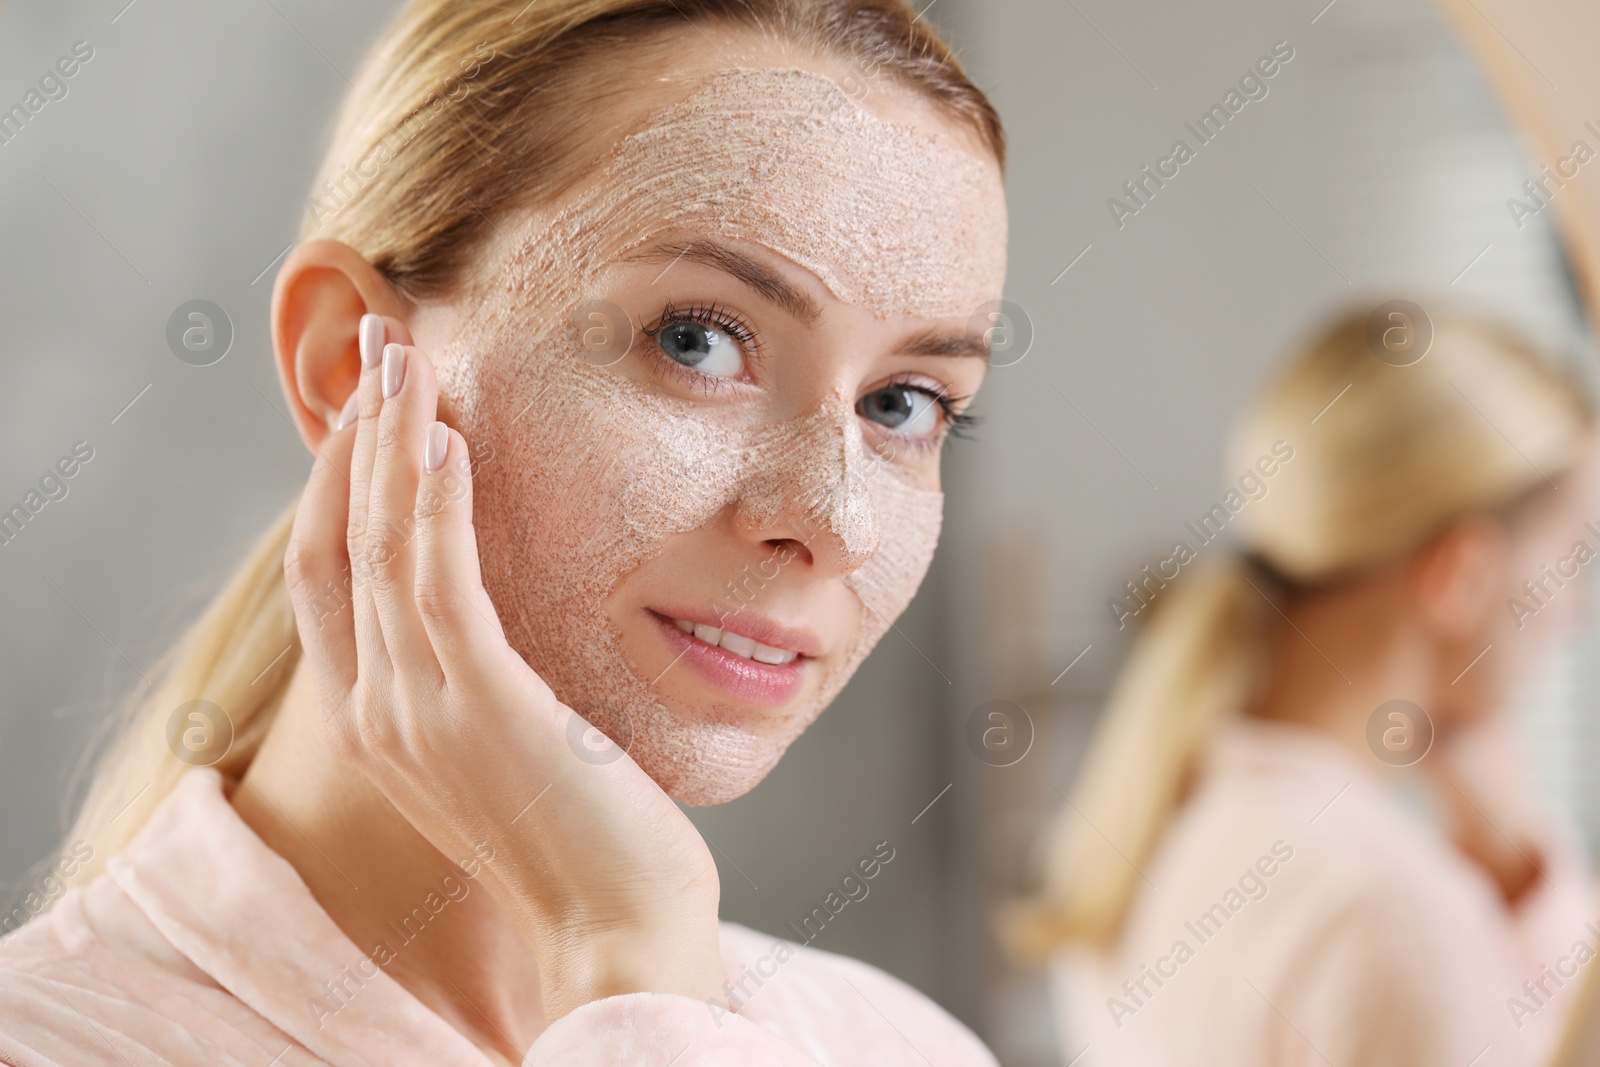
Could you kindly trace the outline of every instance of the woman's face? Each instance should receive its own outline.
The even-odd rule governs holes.
[[[1495,708],[1520,686],[1533,679],[1550,654],[1588,610],[1588,594],[1600,541],[1589,527],[1596,517],[1597,487],[1600,483],[1600,453],[1591,439],[1577,465],[1556,477],[1555,487],[1539,494],[1513,522],[1507,543],[1502,592],[1490,628],[1481,638],[1496,650],[1494,669],[1485,672],[1484,705]]]
[[[483,575],[511,642],[565,702],[617,742],[674,797],[693,804],[726,801],[752,788],[837,692],[911,599],[930,562],[940,524],[939,446],[985,375],[985,313],[1003,289],[1006,214],[998,166],[969,132],[881,77],[859,104],[838,86],[852,83],[827,66],[738,50],[728,37],[654,80],[589,179],[555,204],[498,227],[475,297],[418,316],[417,342],[436,354],[445,409],[473,444],[475,507]]]

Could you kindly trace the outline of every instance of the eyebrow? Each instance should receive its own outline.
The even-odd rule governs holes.
[[[754,258],[716,241],[701,239],[686,244],[661,242],[621,256],[622,262],[655,262],[688,259],[725,272],[794,315],[807,325],[814,325],[821,316],[821,309],[809,295],[785,280]],[[989,345],[982,334],[947,335],[931,328],[911,337],[896,350],[899,355],[978,358],[987,361],[991,355]]]
[[[931,328],[908,339],[898,350],[900,354],[928,356],[979,358],[987,361],[990,356],[990,347],[981,335],[944,335]]]
[[[723,271],[741,281],[755,291],[787,310],[808,325],[814,324],[821,317],[821,309],[809,295],[786,281],[754,259],[734,249],[712,241],[701,240],[686,244],[662,243],[622,256],[624,262],[656,262],[669,259],[675,263],[680,259],[689,259]]]

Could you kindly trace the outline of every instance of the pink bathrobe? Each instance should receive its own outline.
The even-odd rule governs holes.
[[[63,896],[54,907],[0,944],[0,1061],[13,1067],[102,1064],[201,1067],[303,1067],[314,1064],[437,1067],[486,1067],[490,1062],[472,1043],[369,960],[321,908],[293,868],[242,821],[223,794],[221,776],[208,768],[189,771],[126,850],[109,861],[106,875]],[[996,1063],[980,1041],[939,1007],[901,982],[857,961],[793,943],[776,953],[778,939],[727,922],[721,926],[723,966],[732,981],[746,968],[768,976],[735,1013],[719,1016],[697,998],[645,993],[609,997],[578,1008],[546,1028],[527,1052],[524,1064],[678,1067],[697,1065],[905,1065],[953,1067]],[[343,992],[324,988],[329,979],[342,980]]]

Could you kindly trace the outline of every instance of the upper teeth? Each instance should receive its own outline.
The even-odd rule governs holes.
[[[797,652],[772,647],[731,631],[682,619],[673,619],[675,625],[680,629],[711,645],[717,646],[735,655],[767,664],[778,665],[787,664],[797,658]]]

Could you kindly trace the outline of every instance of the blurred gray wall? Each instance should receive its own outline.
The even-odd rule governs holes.
[[[876,841],[890,841],[897,857],[815,944],[872,960],[932,993],[982,1032],[1009,1065],[1050,1063],[1056,1054],[1039,979],[1001,961],[987,933],[987,909],[1020,883],[1024,848],[1064,788],[1126,643],[1104,603],[1237,475],[1219,467],[1223,433],[1266,369],[1315,320],[1342,303],[1454,298],[1499,310],[1550,340],[1572,336],[1575,324],[1544,218],[1519,232],[1504,207],[1528,172],[1477,79],[1421,0],[1137,2],[1084,0],[938,0],[927,8],[999,106],[1011,136],[1009,296],[1032,326],[1032,346],[1015,365],[995,367],[976,408],[986,422],[948,454],[946,535],[924,592],[836,704],[747,799],[694,813],[722,865],[725,916],[774,932],[807,912]],[[268,296],[341,92],[394,2],[115,0],[90,4],[16,0],[0,5],[0,107],[14,102],[79,39],[95,56],[0,154],[0,504],[11,505],[81,439],[95,456],[12,543],[0,546],[0,805],[0,879],[18,879],[60,833],[67,774],[95,723],[133,686],[304,479],[310,463],[285,414],[268,347]],[[1295,49],[1262,98],[1250,104],[1119,229],[1105,203],[1159,157],[1278,40]],[[189,367],[167,350],[168,316],[191,299],[213,300],[233,322],[233,349],[215,366]],[[1001,698],[1023,709],[1033,745],[1012,767],[982,763],[966,739],[974,709]]]

